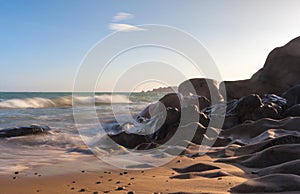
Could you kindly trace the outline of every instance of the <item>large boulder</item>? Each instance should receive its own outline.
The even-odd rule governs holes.
[[[212,79],[198,78],[193,78],[195,79],[190,79],[185,81],[180,84],[178,88],[178,92],[182,94],[184,96],[195,95],[202,96],[206,97],[209,101],[215,104],[221,101],[223,101],[223,97],[220,93],[218,87],[218,83],[217,81]]]
[[[270,93],[280,95],[294,85],[300,82],[300,37],[294,39],[285,45],[281,47],[276,48],[269,54],[263,67],[253,75],[250,79],[237,81],[228,81],[222,82],[220,88],[226,88],[227,99],[234,99],[239,98],[252,94],[258,94],[260,95]],[[221,94],[225,94],[225,91],[221,90]]]

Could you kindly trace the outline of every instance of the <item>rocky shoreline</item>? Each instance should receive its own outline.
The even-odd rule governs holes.
[[[269,55],[264,66],[248,80],[234,81],[218,83],[211,79],[197,78],[185,81],[178,86],[178,93],[171,93],[167,94],[157,102],[149,105],[135,118],[137,123],[147,126],[151,129],[153,121],[163,118],[159,128],[146,133],[132,133],[127,130],[125,125],[114,124],[106,137],[128,149],[143,150],[150,150],[166,143],[177,133],[181,134],[181,138],[171,142],[173,146],[181,146],[188,141],[187,148],[183,148],[181,154],[176,159],[180,165],[173,161],[161,173],[172,171],[172,175],[166,175],[160,180],[169,181],[173,184],[179,184],[161,193],[200,193],[194,188],[189,190],[186,186],[180,187],[180,183],[206,178],[212,182],[220,180],[225,177],[230,177],[234,180],[239,180],[232,184],[221,187],[233,193],[292,192],[300,191],[300,106],[300,36],[284,46],[274,49]],[[33,126],[32,128],[7,129],[0,133],[1,137],[9,137],[21,135],[27,135],[46,132],[50,129]],[[134,188],[136,193],[144,193],[141,191],[152,189],[142,185],[142,180],[140,186]],[[205,155],[198,150],[202,146],[213,146]],[[156,169],[149,170],[149,176],[160,176]],[[237,173],[238,170],[232,171],[227,164],[239,169],[245,173]],[[185,134],[189,134],[195,132],[191,139],[185,139]],[[119,190],[108,189],[106,193],[114,193]],[[151,178],[147,177],[146,182],[151,182]],[[201,183],[193,182],[195,184],[201,186]],[[86,188],[78,192],[86,192]],[[127,191],[123,186],[120,190]],[[158,186],[155,191],[163,188]],[[105,187],[110,187],[108,182]]]

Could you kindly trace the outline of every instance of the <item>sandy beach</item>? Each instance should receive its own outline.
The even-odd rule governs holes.
[[[246,173],[242,170],[234,166],[220,163],[213,163],[213,159],[207,156],[193,158],[189,158],[184,156],[179,156],[165,166],[149,170],[115,170],[107,168],[106,170],[98,171],[86,170],[86,168],[78,168],[77,172],[65,173],[64,167],[59,167],[64,173],[60,175],[54,175],[53,167],[44,167],[40,169],[35,169],[16,174],[14,173],[0,177],[0,193],[22,193],[26,194],[35,193],[43,193],[47,194],[62,193],[79,193],[77,192],[87,193],[165,193],[227,193],[231,187],[245,181],[247,177],[252,176]],[[185,168],[196,164],[212,165],[219,169],[205,170],[205,166],[187,170],[181,173],[175,171],[171,168]],[[80,164],[80,161],[76,161],[77,165]]]

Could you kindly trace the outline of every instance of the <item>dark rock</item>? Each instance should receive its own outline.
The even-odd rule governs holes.
[[[270,118],[277,119],[282,118],[280,114],[286,103],[285,99],[275,95],[264,95],[261,97],[256,94],[251,94],[253,95],[245,96],[238,100],[233,100],[227,103],[221,103],[205,109],[203,110],[204,114],[208,116],[208,117],[212,122],[212,116],[215,119],[220,119],[225,116],[223,127],[223,129],[227,129],[233,127],[238,124],[245,122],[249,122],[258,120],[264,118]],[[211,123],[213,128],[218,126],[214,126],[213,122]]]
[[[206,97],[209,101],[215,104],[223,100],[223,96],[220,93],[218,87],[218,83],[216,80],[201,78],[193,78],[195,79],[190,79],[185,81],[180,84],[178,88],[178,92],[185,96],[189,96],[191,94],[195,95],[202,96]]]
[[[296,116],[300,116],[300,104],[297,104],[293,106],[284,111],[284,116],[291,116],[295,117]]]
[[[4,129],[0,130],[0,138],[5,138],[21,136],[29,135],[44,134],[48,134],[51,129],[47,126],[40,126],[32,125],[28,127],[19,127]]]
[[[300,189],[300,177],[296,175],[288,174],[273,174],[269,175],[249,180],[234,187],[230,189],[230,192],[237,193],[273,193],[282,192],[286,193],[294,191],[299,191]]]
[[[281,96],[287,100],[287,107],[289,107],[293,106],[297,104],[300,104],[300,84],[298,84],[288,90],[282,94],[283,95]]]

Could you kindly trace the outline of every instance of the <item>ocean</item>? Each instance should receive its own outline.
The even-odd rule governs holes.
[[[72,93],[68,92],[0,92],[0,129],[28,126],[32,125],[47,126],[51,128],[50,135],[33,135],[5,138],[0,138],[0,173],[7,173],[7,171],[18,171],[42,165],[47,165],[73,159],[81,155],[90,154],[87,149],[79,149],[85,146],[74,122],[74,114],[78,114],[89,115],[88,111],[93,111],[87,107],[91,102],[95,102],[94,110],[96,110],[97,116],[101,122],[107,121],[117,116],[123,116],[134,115],[144,109],[148,104],[157,100],[163,96],[163,93],[106,93],[95,93],[93,97],[79,96],[75,96],[74,99],[79,102],[82,113],[78,112],[74,113],[72,105]],[[84,122],[80,124],[81,128],[88,129],[97,126],[95,123]]]

